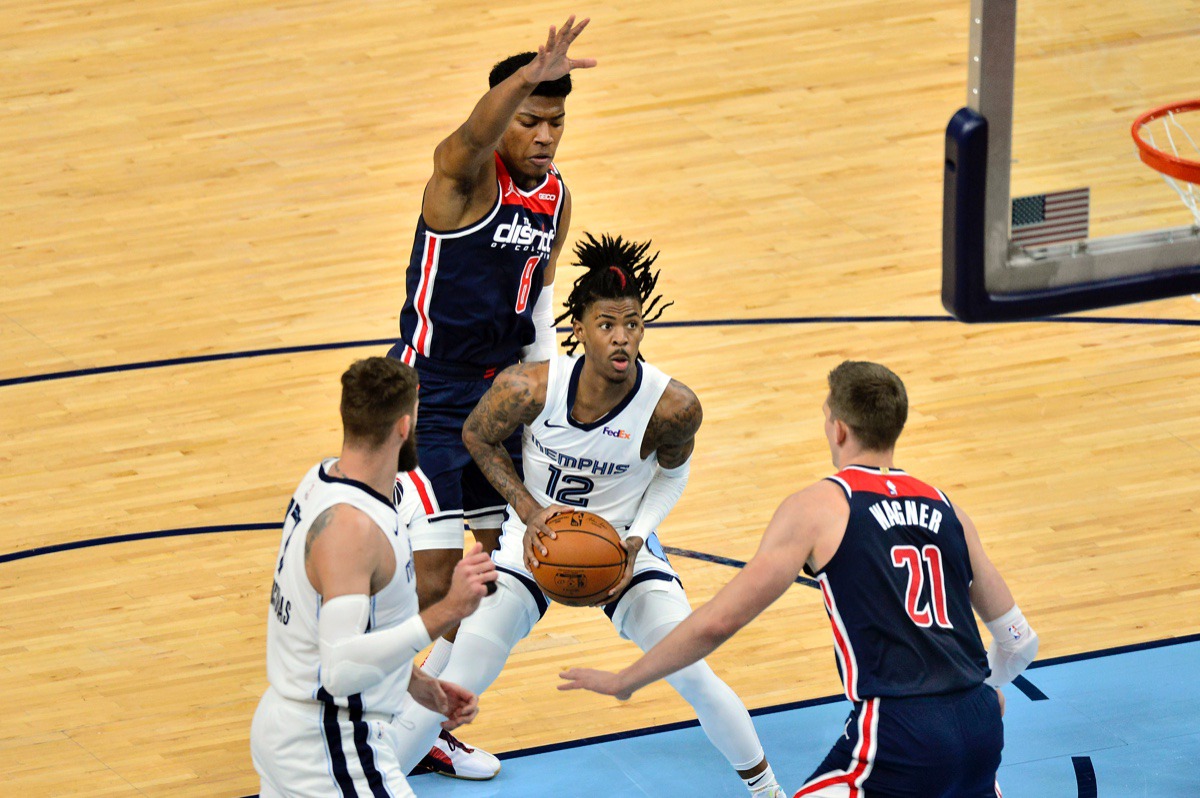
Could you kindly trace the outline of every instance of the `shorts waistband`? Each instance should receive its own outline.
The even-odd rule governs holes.
[[[416,353],[406,346],[404,352],[407,357],[401,357],[404,362],[408,362],[416,368],[419,374],[426,373],[440,377],[457,380],[467,380],[471,381],[492,379],[501,371],[519,361],[516,360],[494,365],[483,365],[453,362],[429,358]]]
[[[368,711],[357,711],[345,706],[339,706],[334,702],[333,697],[321,690],[324,695],[314,700],[299,700],[284,695],[273,686],[269,686],[269,690],[274,693],[274,698],[281,703],[309,711],[318,708],[337,708],[340,719],[351,720],[377,720],[392,724],[397,714]]]

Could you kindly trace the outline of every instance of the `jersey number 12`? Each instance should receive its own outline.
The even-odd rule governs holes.
[[[553,465],[549,466],[550,476],[546,489],[546,493],[553,501],[570,506],[584,507],[588,506],[589,501],[586,495],[594,489],[594,482],[590,478],[576,475],[563,475],[562,470]]]

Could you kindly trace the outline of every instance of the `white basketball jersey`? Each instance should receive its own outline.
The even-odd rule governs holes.
[[[657,470],[657,455],[653,452],[643,461],[641,451],[646,429],[655,409],[671,378],[646,362],[636,362],[637,380],[631,392],[613,409],[598,420],[584,424],[571,417],[584,357],[556,356],[549,361],[545,406],[539,416],[523,429],[524,484],[535,500],[544,506],[556,503],[588,510],[602,516],[623,535],[634,518],[642,498]],[[495,562],[524,571],[521,543],[526,527],[510,507],[503,525],[501,550],[496,553]]]
[[[322,599],[309,581],[305,568],[304,548],[311,523],[325,510],[337,504],[347,504],[367,514],[390,541],[395,555],[396,571],[388,585],[372,597],[367,632],[399,625],[418,612],[414,566],[406,519],[402,519],[397,507],[411,507],[411,502],[402,502],[407,475],[398,475],[394,496],[383,496],[362,482],[328,475],[327,470],[335,460],[330,458],[313,467],[299,485],[289,505],[283,529],[280,550],[276,560],[267,635],[267,667],[269,683],[283,696],[297,701],[333,701],[340,706],[352,706],[365,712],[396,713],[402,708],[413,662],[402,663],[381,681],[358,696],[332,698],[321,686],[318,635],[318,619]]]

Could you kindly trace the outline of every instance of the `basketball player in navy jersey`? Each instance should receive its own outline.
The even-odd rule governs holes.
[[[413,798],[398,757],[399,730],[390,723],[408,697],[447,716],[450,728],[470,721],[477,713],[476,696],[456,685],[432,678],[413,665],[413,658],[436,636],[451,628],[475,609],[495,575],[494,565],[478,544],[457,566],[446,598],[418,613],[409,530],[422,521],[396,473],[417,467],[413,433],[417,412],[417,378],[412,368],[388,358],[376,357],[355,362],[342,376],[343,445],[340,456],[323,460],[308,471],[288,506],[278,555],[274,563],[266,648],[269,685],[255,712],[250,735],[253,763],[261,778],[261,798],[341,796],[351,795]]]
[[[420,606],[434,603],[447,591],[454,565],[462,557],[464,521],[488,552],[496,547],[505,502],[474,465],[461,440],[463,422],[499,372],[518,361],[547,360],[556,345],[552,306],[555,265],[570,223],[571,198],[553,160],[564,129],[566,97],[571,90],[571,70],[595,66],[595,60],[569,58],[568,49],[589,23],[571,17],[558,29],[551,27],[546,42],[535,51],[513,56],[495,65],[489,77],[490,90],[478,101],[469,118],[435,148],[433,173],[426,186],[406,278],[407,297],[400,316],[401,340],[388,354],[416,368],[420,375],[422,411],[418,430],[421,470],[415,474],[429,520],[426,532],[413,537]],[[466,779],[490,779],[499,769],[499,761],[488,753],[464,745],[445,733],[421,767]],[[436,676],[449,658],[455,631],[437,640],[423,667]],[[520,462],[519,434],[507,443],[516,461]]]
[[[498,677],[510,653],[548,610],[549,601],[532,577],[528,565],[546,550],[532,544],[550,514],[581,506],[604,517],[621,532],[629,563],[624,580],[599,602],[619,634],[647,650],[687,616],[691,606],[657,536],[657,528],[684,492],[702,410],[693,391],[638,357],[645,321],[655,318],[659,300],[651,297],[657,278],[647,244],[634,244],[615,237],[588,238],[576,247],[577,260],[588,269],[576,282],[567,304],[573,332],[567,351],[582,343],[584,356],[559,355],[548,362],[515,365],[502,373],[468,418],[462,436],[478,466],[508,502],[500,548],[492,554],[498,569],[497,588],[462,625],[443,677],[480,693]],[[693,706],[707,736],[745,783],[753,798],[783,798],[744,704],[706,663],[699,662],[671,677],[670,684]],[[397,722],[418,732],[409,756],[420,756],[444,718],[436,712],[410,704]],[[522,429],[524,473],[520,475],[504,443],[517,429]]]
[[[618,674],[576,667],[563,672],[561,690],[586,689],[625,700],[642,687],[708,655],[786,591],[801,569],[817,578],[833,631],[836,658],[852,712],[836,745],[795,796],[812,798],[898,796],[973,798],[999,795],[996,779],[1003,743],[1001,686],[1018,676],[1034,658],[1039,643],[1002,577],[984,551],[973,522],[942,493],[893,467],[894,448],[907,417],[907,396],[901,380],[883,365],[846,361],[829,373],[825,431],[837,473],[785,499],[770,522],[755,556],[731,582],[638,661]],[[973,607],[990,631],[994,642],[985,652],[972,612]]]

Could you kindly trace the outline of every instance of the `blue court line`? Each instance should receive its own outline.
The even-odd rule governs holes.
[[[1078,787],[1078,798],[1097,798],[1098,788],[1096,776],[1091,758],[1087,756],[1072,756],[1072,762]]]
[[[665,553],[737,568],[745,568],[746,562],[730,558],[675,547],[663,546]],[[802,576],[796,576],[795,583],[816,589],[820,586],[815,580]]]
[[[1032,701],[1048,700],[1048,697],[1039,689],[1034,685],[1023,675],[1018,675],[1011,683]]]
[[[44,546],[0,555],[0,563],[14,561],[42,555],[111,544],[144,540],[225,532],[258,531],[280,528],[280,523],[257,523],[181,528],[134,533],[96,538]]]
[[[314,344],[183,357],[88,368],[0,379],[0,387],[114,373],[228,360],[375,346],[392,346],[397,338],[383,338],[321,344]],[[895,316],[869,316],[836,316],[782,317],[654,322],[646,326],[658,328],[674,328],[851,323],[957,322],[952,316],[899,315]],[[1048,317],[1029,320],[1030,322],[1164,326],[1200,326],[1200,319],[1163,319],[1104,317]],[[1025,322],[1002,321],[996,324],[1012,324]],[[569,332],[569,328],[562,327],[557,332]]]
[[[219,525],[161,530],[103,537],[46,546],[0,555],[0,563],[60,552],[118,543],[213,533],[274,530],[279,526],[277,522]],[[498,755],[500,760],[515,759],[696,727],[700,722],[694,720],[684,721],[583,738],[505,752]],[[1034,661],[1027,670],[1200,641],[1200,633],[1132,644]],[[1076,774],[1079,798],[1097,798],[1096,776],[1091,760],[1088,756],[1073,756],[1072,761]],[[749,710],[751,716],[755,717],[841,702],[845,696],[838,694]],[[745,563],[739,560],[672,547],[663,547],[668,553],[737,568],[744,567]],[[1013,684],[1032,700],[1047,700],[1047,696],[1020,675]],[[811,581],[799,576],[796,581],[810,586]]]

